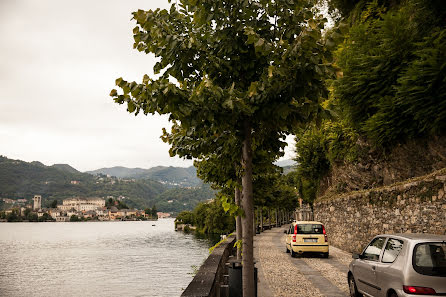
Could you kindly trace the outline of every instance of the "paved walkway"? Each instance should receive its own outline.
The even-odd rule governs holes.
[[[296,258],[292,258],[289,253],[285,253],[285,235],[283,231],[285,227],[265,231],[254,236],[254,254],[257,264],[259,277],[258,288],[258,297],[279,297],[283,296],[290,297],[294,296],[299,297],[343,297],[348,296],[348,288],[347,277],[348,265],[351,260],[352,255],[334,247],[330,247],[330,257],[327,259],[316,256],[299,256]]]

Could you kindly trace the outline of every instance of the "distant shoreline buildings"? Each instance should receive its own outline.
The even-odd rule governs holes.
[[[147,214],[143,210],[123,208],[117,209],[122,204],[117,200],[107,199],[113,202],[113,204],[108,203],[106,207],[106,200],[98,197],[75,197],[64,199],[60,205],[55,205],[51,208],[42,208],[42,197],[39,195],[35,195],[32,199],[33,204],[25,207],[13,208],[5,211],[6,216],[14,212],[18,216],[28,217],[31,211],[36,216],[39,221],[49,220],[58,222],[81,221],[89,220],[106,221],[129,220],[147,220],[170,217],[170,214],[166,213],[158,212],[157,215]]]

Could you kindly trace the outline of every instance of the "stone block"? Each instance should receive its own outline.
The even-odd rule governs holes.
[[[444,197],[445,192],[444,189],[440,189],[438,193],[438,199],[443,199]]]

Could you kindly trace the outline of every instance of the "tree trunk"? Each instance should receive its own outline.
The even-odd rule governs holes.
[[[263,216],[263,207],[261,207],[260,212],[260,222],[261,226],[260,231],[262,232],[264,231]]]
[[[252,227],[253,219],[253,197],[252,174],[252,129],[249,121],[244,121],[244,139],[242,145],[242,166],[243,170],[242,185],[243,190],[242,195],[242,207],[244,211],[244,216],[242,219],[242,225],[243,241],[242,246],[243,250],[242,265],[242,275],[243,297],[251,297],[255,295],[254,272],[253,241]]]
[[[275,210],[275,219],[276,227],[279,227],[279,222],[278,211],[276,207]]]
[[[253,209],[253,236],[256,236],[256,222],[255,209]]]
[[[237,241],[242,240],[242,227],[241,216],[236,216],[236,239]],[[241,204],[241,193],[240,189],[236,187],[235,190],[235,204],[238,206],[242,205]],[[237,248],[237,259],[241,259],[241,249],[238,245]]]
[[[271,213],[271,212],[270,208],[268,208],[268,217],[269,229],[272,229]]]

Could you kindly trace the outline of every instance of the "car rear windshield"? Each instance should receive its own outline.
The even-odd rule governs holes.
[[[414,247],[413,260],[412,259],[414,270],[421,274],[433,276],[446,276],[446,242],[437,243],[433,242],[423,243],[418,244]]]
[[[323,234],[323,226],[320,224],[298,224],[297,227],[296,234]]]

